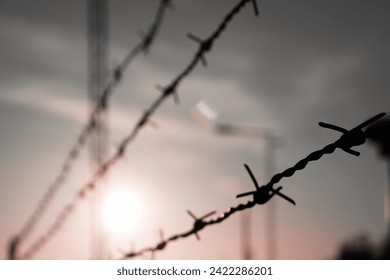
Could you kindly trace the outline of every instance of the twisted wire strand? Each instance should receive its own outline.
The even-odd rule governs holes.
[[[200,219],[195,220],[193,228],[182,233],[177,234],[173,235],[167,239],[161,241],[154,246],[149,247],[139,250],[130,252],[123,255],[120,259],[129,259],[141,256],[147,253],[154,253],[158,251],[164,250],[169,243],[195,235],[199,234],[197,233],[206,227],[211,225],[218,224],[229,218],[233,214],[237,212],[242,211],[254,207],[257,203],[254,201],[249,201],[244,204],[240,204],[235,207],[230,208],[224,212],[223,212],[217,217],[213,219],[206,220]]]
[[[312,161],[316,161],[326,154],[330,154],[334,152],[337,148],[356,156],[359,156],[359,153],[350,149],[353,147],[361,145],[365,143],[367,137],[366,133],[362,129],[372,123],[378,120],[387,114],[385,113],[379,113],[368,120],[355,127],[349,131],[334,125],[325,124],[320,122],[319,125],[322,127],[329,128],[343,133],[341,137],[336,141],[326,146],[320,150],[315,151],[310,154],[305,158],[301,160],[292,167],[287,169],[284,171],[273,176],[270,181],[267,185],[272,186],[277,183],[283,178],[290,177],[296,172],[305,168],[308,163]]]
[[[330,154],[334,152],[337,148],[337,144],[335,142],[324,147],[323,149],[315,151],[310,154],[305,158],[296,163],[294,166],[287,169],[281,173],[275,174],[267,185],[271,185],[272,186],[279,182],[282,178],[291,177],[292,177],[294,173],[305,168],[309,162],[318,160],[323,156],[326,154]]]
[[[166,9],[171,5],[171,0],[161,0],[155,18],[149,31],[135,47],[126,55],[122,61],[111,74],[103,91],[100,97],[92,111],[87,124],[82,130],[68,153],[59,173],[55,180],[51,183],[39,202],[38,207],[34,210],[17,237],[19,243],[27,237],[47,209],[54,196],[64,184],[71,171],[73,165],[78,158],[82,149],[85,145],[89,136],[90,136],[96,125],[96,120],[99,114],[106,108],[109,97],[113,94],[114,90],[119,83],[123,74],[134,59],[138,57],[141,53],[145,53],[149,51],[157,35],[162,23]]]
[[[194,56],[186,68],[173,79],[168,86],[162,88],[160,95],[140,117],[130,134],[122,140],[113,156],[101,165],[92,177],[80,190],[68,204],[64,207],[48,230],[37,239],[26,251],[22,256],[23,259],[29,259],[39,251],[59,230],[80,201],[83,200],[87,192],[94,190],[97,182],[124,156],[127,147],[137,136],[140,131],[148,122],[153,114],[159,109],[162,104],[168,97],[173,96],[176,101],[177,97],[176,91],[179,85],[194,69],[203,58],[204,54],[210,51],[214,43],[226,29],[228,25],[247,3],[252,2],[255,10],[255,15],[259,14],[255,0],[241,0],[224,18],[221,23],[208,39],[199,43],[199,47]],[[165,3],[170,1],[162,1]]]
[[[367,136],[362,130],[363,127],[383,117],[386,113],[380,113],[369,120],[348,131],[343,129],[343,135],[336,141],[326,146],[320,150],[315,151],[311,153],[306,157],[291,167],[282,172],[275,175],[271,178],[270,182],[262,187],[272,188],[273,185],[277,183],[283,178],[292,176],[296,171],[303,170],[309,162],[318,160],[326,154],[332,154],[338,148],[350,153],[350,148],[364,144]],[[120,259],[130,259],[141,256],[149,252],[153,253],[164,250],[168,244],[179,239],[188,237],[195,234],[197,236],[198,232],[209,226],[221,223],[235,213],[241,211],[251,208],[258,204],[264,204],[270,200],[273,196],[272,194],[268,194],[268,198],[265,203],[262,198],[257,198],[254,191],[254,199],[244,204],[240,204],[237,206],[229,208],[228,210],[222,213],[217,217],[213,219],[205,220],[201,218],[194,221],[193,228],[185,232],[178,234],[176,234],[167,239],[162,241],[154,246],[147,247],[136,251],[132,251],[123,255]]]

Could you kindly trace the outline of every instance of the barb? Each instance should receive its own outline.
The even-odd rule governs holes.
[[[57,176],[41,199],[37,207],[18,235],[20,241],[24,240],[30,233],[40,218],[46,210],[51,200],[63,185],[71,170],[74,163],[79,156],[81,150],[85,145],[88,138],[90,136],[96,125],[97,116],[105,109],[109,98],[120,81],[125,71],[136,57],[142,53],[148,53],[155,39],[162,24],[165,10],[172,5],[171,0],[161,0],[156,16],[149,31],[142,39],[125,57],[122,61],[113,71],[102,93],[89,118],[87,125],[83,128],[76,141],[70,150],[62,166],[58,176]]]
[[[200,218],[198,218],[189,210],[187,210],[187,212],[194,220],[193,230],[197,240],[200,240],[200,238],[198,234],[198,231],[202,230],[206,225],[207,223],[204,219],[215,214],[216,212],[217,211],[213,211],[205,215]]]
[[[95,187],[96,182],[102,177],[115,165],[118,160],[124,156],[126,148],[137,136],[140,130],[149,122],[151,117],[168,97],[172,96],[177,99],[177,89],[180,84],[195,68],[202,59],[205,53],[211,51],[213,44],[226,29],[228,25],[247,3],[252,2],[254,4],[255,0],[241,0],[224,18],[221,23],[213,33],[205,40],[201,43],[193,58],[184,70],[180,73],[166,86],[161,88],[161,94],[141,116],[131,132],[120,144],[115,154],[99,167],[98,171],[94,175],[81,189],[70,203],[60,212],[52,226],[40,237],[36,241],[30,248],[28,248],[23,256],[24,259],[29,259],[40,250],[42,246],[48,242],[51,238],[61,227],[64,222],[73,210],[78,202],[83,199],[87,192],[92,191]],[[104,103],[105,97],[106,95],[108,98],[108,89],[103,94],[102,99]],[[257,5],[253,4],[257,16]],[[162,3],[169,3],[171,2],[166,0]],[[121,71],[119,71],[117,76],[120,77]],[[97,108],[99,108],[100,101]],[[146,250],[150,251],[154,250]]]
[[[273,186],[269,184],[259,187],[257,181],[248,165],[244,164],[244,165],[252,180],[256,188],[256,190],[255,191],[243,193],[236,196],[236,198],[245,197],[243,196],[253,195],[253,200],[258,204],[264,204],[268,202],[274,195],[277,195],[283,198],[294,205],[295,205],[295,201],[289,197],[280,192],[282,188],[281,186],[276,189],[273,189]]]
[[[348,130],[331,125],[319,123],[322,127],[328,127],[334,129],[343,133],[343,134],[338,140],[322,149],[312,153],[304,159],[300,161],[293,167],[288,169],[281,173],[274,175],[269,183],[263,186],[259,187],[256,179],[248,165],[244,165],[256,188],[256,191],[240,194],[236,197],[240,197],[248,195],[253,195],[253,200],[229,209],[221,214],[215,219],[203,220],[216,212],[214,211],[198,219],[197,217],[188,210],[188,212],[195,221],[192,229],[182,233],[174,235],[164,241],[164,246],[155,245],[154,247],[149,247],[136,251],[129,252],[122,257],[122,259],[129,259],[141,256],[149,251],[153,254],[166,248],[168,244],[174,241],[194,235],[199,239],[198,232],[211,225],[221,223],[235,213],[241,211],[251,208],[258,204],[264,204],[270,200],[275,194],[280,196],[289,202],[295,205],[295,202],[290,198],[280,193],[281,187],[273,190],[273,185],[277,183],[284,177],[291,177],[295,172],[304,168],[308,162],[318,160],[325,154],[331,154],[338,148],[348,152],[350,148],[364,144],[368,135],[361,129],[383,117],[386,113],[380,113],[352,129],[348,131]]]

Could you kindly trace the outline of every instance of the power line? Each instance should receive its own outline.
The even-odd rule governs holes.
[[[211,51],[214,43],[226,29],[228,25],[247,3],[252,2],[256,16],[258,13],[258,9],[255,0],[242,0],[228,13],[227,13],[220,24],[212,34],[207,39],[202,40],[192,34],[188,36],[196,41],[200,44],[193,58],[184,70],[180,73],[165,87],[161,87],[161,94],[140,117],[138,121],[129,135],[123,139],[113,156],[100,166],[96,173],[92,177],[79,191],[70,202],[64,207],[48,230],[36,240],[30,248],[28,248],[23,256],[24,260],[32,257],[58,231],[75,207],[78,202],[82,200],[88,192],[94,190],[97,182],[124,156],[127,147],[137,136],[141,129],[145,127],[151,117],[168,97],[173,96],[175,101],[178,102],[177,88],[180,84],[195,68],[199,62],[206,63],[205,54]],[[171,1],[162,1],[162,5],[166,5]],[[140,48],[144,46],[141,43]],[[100,108],[99,105],[95,108]],[[105,100],[103,97],[101,100]]]

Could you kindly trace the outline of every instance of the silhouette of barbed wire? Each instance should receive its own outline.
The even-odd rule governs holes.
[[[376,121],[383,117],[387,113],[380,113],[359,125],[349,131],[343,128],[334,125],[321,122],[318,124],[322,127],[338,131],[344,134],[335,142],[326,146],[322,149],[314,152],[309,155],[290,168],[281,173],[274,175],[271,180],[268,184],[273,185],[279,182],[282,178],[287,177],[291,177],[296,171],[304,169],[309,162],[319,160],[323,155],[332,153],[338,148],[346,152],[355,156],[359,156],[361,154],[351,149],[352,147],[361,145],[366,142],[367,134],[361,129]]]
[[[114,90],[121,80],[124,73],[134,59],[142,53],[148,54],[162,24],[162,23],[166,9],[172,5],[172,0],[161,0],[160,4],[152,24],[147,33],[143,35],[140,42],[126,55],[122,61],[112,72],[103,91],[91,113],[87,124],[81,131],[74,144],[69,151],[58,175],[55,179],[49,186],[47,190],[42,197],[37,207],[32,213],[31,217],[27,221],[20,232],[17,236],[17,243],[25,240],[46,210],[50,202],[58,191],[64,184],[71,170],[73,165],[79,156],[81,151],[85,145],[89,136],[90,136],[96,125],[96,120],[99,114],[106,108],[109,97],[113,94]]]
[[[280,191],[281,187],[276,190],[272,187],[283,178],[293,176],[294,173],[299,170],[303,170],[309,162],[319,160],[323,155],[333,153],[338,148],[356,156],[360,156],[358,152],[351,150],[351,148],[365,143],[367,136],[363,128],[383,117],[386,113],[380,113],[352,129],[350,131],[337,126],[320,122],[319,125],[322,127],[333,129],[343,133],[341,137],[336,141],[326,146],[322,149],[314,152],[310,154],[292,167],[287,169],[284,171],[273,176],[269,183],[260,187],[257,185],[257,181],[247,165],[245,166],[256,188],[256,191],[237,195],[236,197],[240,197],[249,194],[253,195],[253,200],[247,202],[234,207],[229,208],[227,211],[223,212],[215,219],[203,220],[216,212],[214,211],[200,218],[196,218],[192,213],[188,211],[191,217],[195,219],[192,229],[182,233],[176,234],[154,246],[147,247],[137,251],[132,251],[122,256],[121,259],[129,259],[141,256],[144,254],[149,252],[153,254],[166,248],[168,244],[174,241],[194,235],[199,239],[198,232],[211,225],[218,224],[225,220],[235,213],[241,211],[251,208],[258,204],[265,204]],[[282,194],[282,198],[286,199]]]
[[[129,135],[122,140],[113,156],[101,165],[92,177],[60,212],[54,222],[45,233],[38,238],[26,251],[22,256],[23,259],[29,259],[41,249],[61,227],[75,207],[85,196],[90,191],[94,190],[97,182],[100,179],[124,156],[127,146],[135,139],[142,128],[149,122],[151,117],[168,97],[172,96],[177,104],[179,102],[177,91],[179,85],[195,68],[200,61],[205,61],[205,54],[211,51],[214,43],[226,29],[228,25],[247,3],[252,2],[256,17],[259,13],[256,0],[242,0],[228,13],[227,13],[220,24],[212,34],[205,40],[197,39],[199,46],[188,66],[181,72],[165,87],[160,87],[161,94],[157,98],[141,116]],[[99,105],[104,105],[107,95],[105,90],[95,110],[101,110]],[[120,81],[120,73],[114,76],[114,81]],[[162,1],[166,5],[171,1]],[[117,80],[115,77],[119,77]],[[92,128],[94,122],[91,125]]]

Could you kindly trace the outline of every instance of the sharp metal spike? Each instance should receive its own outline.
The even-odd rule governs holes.
[[[210,216],[215,214],[216,212],[217,211],[213,211],[205,215],[198,219],[201,220],[202,220]]]
[[[200,38],[196,36],[191,33],[187,33],[187,37],[192,40],[200,44],[203,42]]]
[[[252,0],[253,8],[254,8],[255,16],[258,16],[259,15],[259,11],[256,0]]]
[[[244,165],[252,180],[257,190],[258,188],[259,190],[259,186],[257,181],[250,168],[247,164],[244,164]]]
[[[341,133],[345,133],[349,131],[348,130],[338,126],[332,124],[321,122],[317,123],[322,127],[325,128],[341,132]]]
[[[279,188],[275,190],[275,189],[273,190],[275,194],[283,198],[294,205],[296,205],[295,201],[289,197],[280,192],[281,188],[282,189],[281,185]]]
[[[355,129],[361,129],[378,120],[387,114],[383,112],[381,113],[380,113],[374,116],[361,124],[354,128]]]
[[[195,220],[197,220],[197,217],[189,210],[187,210],[187,213]]]
[[[361,153],[354,150],[347,148],[342,148],[342,150],[350,154],[355,156],[359,156],[360,154]]]
[[[249,192],[243,193],[236,195],[236,198],[244,197],[245,196],[252,195],[256,193],[256,191],[253,191]]]

